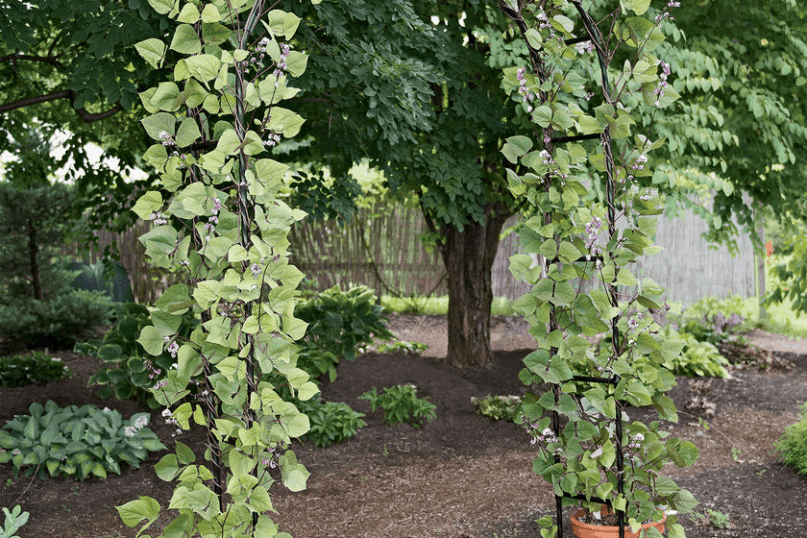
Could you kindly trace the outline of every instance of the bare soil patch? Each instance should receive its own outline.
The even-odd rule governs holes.
[[[489,394],[523,394],[525,389],[516,378],[531,341],[523,322],[509,318],[494,318],[492,340],[498,364],[487,370],[449,368],[441,359],[440,345],[445,346],[445,318],[441,316],[391,316],[391,328],[401,339],[423,341],[432,347],[424,356],[370,353],[339,366],[337,382],[323,387],[324,399],[345,402],[367,415],[368,426],[346,443],[318,449],[308,443],[293,447],[312,473],[307,491],[292,494],[279,486],[272,491],[277,523],[296,538],[353,537],[470,537],[539,536],[534,518],[553,511],[554,500],[548,487],[531,472],[533,449],[525,432],[515,424],[493,421],[475,414],[469,398]],[[714,413],[707,416],[695,409],[669,430],[696,443],[702,451],[695,467],[670,472],[702,502],[700,509],[716,509],[728,515],[731,527],[722,531],[684,520],[688,537],[765,537],[802,538],[807,527],[807,480],[781,464],[771,448],[786,426],[796,421],[799,404],[807,399],[807,356],[790,351],[778,356],[789,359],[795,367],[788,371],[737,370],[729,380],[713,380],[708,390],[683,377],[672,395],[680,411],[698,394],[714,405]],[[20,503],[32,516],[19,535],[26,537],[94,538],[131,537],[136,533],[119,522],[114,506],[147,494],[167,505],[172,487],[157,478],[151,467],[163,454],[155,454],[138,469],[125,467],[121,476],[77,482],[71,479],[11,479],[10,466],[0,466],[0,507]],[[85,387],[98,362],[66,351],[57,353],[74,372],[71,380],[39,386],[0,390],[0,422],[26,412],[31,402],[53,400],[62,406],[89,403],[116,408],[126,417],[142,409],[133,403],[98,399],[96,389]],[[437,406],[437,419],[419,430],[406,425],[388,426],[358,396],[372,386],[382,387],[411,382]],[[152,413],[152,426],[166,445],[172,446],[172,429],[162,423],[159,411]],[[204,439],[201,431],[191,431],[177,438],[202,454]],[[778,336],[760,335],[775,348]],[[646,410],[633,410],[631,419],[647,414]],[[711,428],[706,431],[697,418],[705,418]]]

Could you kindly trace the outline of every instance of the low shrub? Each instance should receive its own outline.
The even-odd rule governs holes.
[[[776,451],[780,453],[784,464],[794,468],[796,472],[807,477],[807,401],[801,408],[799,421],[787,427],[781,438],[774,445]]]
[[[376,387],[373,387],[358,398],[369,401],[373,412],[380,406],[384,413],[383,421],[392,426],[396,424],[405,422],[417,428],[424,422],[428,423],[436,417],[436,406],[426,400],[428,398],[417,398],[415,385],[409,384],[384,388],[382,394],[378,395]]]
[[[17,505],[10,511],[5,507],[1,508],[4,515],[4,524],[0,528],[0,538],[21,538],[15,534],[20,528],[26,524],[29,518],[29,513],[22,511],[21,506]]]
[[[744,300],[738,296],[721,299],[711,296],[707,296],[682,310],[681,314],[669,314],[668,319],[677,324],[679,332],[691,334],[700,342],[707,342],[716,346],[730,340],[733,335],[740,332],[747,327],[746,319],[740,315],[744,307]]]
[[[17,297],[12,304],[0,304],[0,332],[6,340],[23,343],[30,346],[57,348],[71,348],[76,342],[93,334],[97,328],[108,323],[111,312],[111,299],[100,292],[66,289],[42,301],[31,298]]]
[[[514,421],[520,414],[522,399],[518,396],[497,396],[489,394],[483,398],[471,397],[471,402],[474,406],[478,414],[488,417],[494,420],[501,420]]]
[[[114,308],[115,320],[112,326],[101,339],[94,339],[87,342],[78,343],[75,347],[75,352],[103,360],[104,364],[88,381],[89,385],[95,384],[102,385],[99,395],[103,398],[114,396],[118,399],[130,399],[147,404],[152,410],[160,406],[148,389],[165,378],[167,372],[177,360],[167,351],[156,357],[148,354],[137,340],[143,327],[151,325],[148,308],[134,303],[115,303]],[[179,338],[188,338],[198,322],[190,311],[176,320],[180,321]]]
[[[393,341],[395,342],[383,343],[377,347],[379,353],[393,353],[398,351],[402,351],[407,354],[415,354],[419,355],[429,347],[427,345],[422,343],[413,341],[409,342],[401,341]]]
[[[92,405],[60,407],[52,400],[43,405],[36,402],[29,407],[30,415],[17,416],[0,428],[0,463],[12,463],[13,477],[17,477],[20,470],[24,469],[27,476],[37,473],[43,480],[47,476],[73,476],[81,481],[92,475],[106,479],[108,471],[120,475],[120,461],[136,467],[148,457],[148,451],[157,451],[167,449],[148,426],[149,413],[137,413],[127,420],[123,420],[119,412],[106,408],[102,410]]]
[[[681,340],[684,344],[681,353],[666,366],[677,375],[696,377],[711,377],[724,378],[728,377],[727,368],[731,363],[723,356],[715,345],[706,341],[700,341],[690,333],[676,331],[669,327],[665,327],[665,337]]]
[[[28,355],[17,355],[0,358],[0,387],[20,387],[35,384],[52,382],[71,377],[72,374],[66,365],[57,357],[53,357],[43,352],[35,351]]]
[[[297,366],[307,372],[314,381],[326,374],[332,383],[336,378],[336,367],[341,359],[352,361],[377,339],[390,341],[394,336],[387,328],[388,319],[382,316],[382,307],[377,304],[377,298],[371,290],[364,286],[354,287],[344,292],[336,286],[322,292],[317,293],[297,306],[293,315],[309,324],[303,340],[298,343],[299,356]]]
[[[338,443],[353,437],[360,429],[368,424],[362,419],[365,415],[352,409],[346,403],[338,402],[327,402],[316,397],[306,401],[295,401],[298,410],[309,417],[310,425],[309,431],[301,437],[302,440],[309,441],[320,447]]]

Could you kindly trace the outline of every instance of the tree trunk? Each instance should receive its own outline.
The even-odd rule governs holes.
[[[448,346],[447,359],[450,365],[458,367],[471,366],[489,366],[493,363],[490,347],[490,310],[493,298],[491,270],[496,254],[502,227],[509,214],[505,206],[497,203],[486,207],[486,224],[472,223],[464,226],[462,232],[457,228],[444,225],[441,229],[446,241],[440,250],[447,272],[447,284],[449,297],[448,320]]]
[[[34,298],[40,301],[43,300],[37,255],[38,251],[36,228],[33,221],[30,217],[27,222],[28,232],[28,247]]]

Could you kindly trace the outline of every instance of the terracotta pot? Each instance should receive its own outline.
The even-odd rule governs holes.
[[[579,518],[585,514],[585,510],[581,509],[571,515],[572,531],[575,537],[582,538],[619,538],[619,527],[615,526],[593,525],[582,522]],[[665,529],[664,524],[666,520],[666,516],[660,522],[650,522],[642,525],[643,530],[654,527],[663,533]],[[634,533],[630,532],[630,528],[626,522],[624,538],[639,538],[639,533]]]

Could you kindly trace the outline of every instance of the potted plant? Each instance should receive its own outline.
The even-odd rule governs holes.
[[[657,215],[664,211],[661,197],[650,185],[661,177],[649,171],[648,154],[664,144],[632,129],[652,122],[653,114],[672,103],[678,95],[666,82],[672,68],[651,53],[664,40],[661,31],[677,1],[664,4],[660,10],[648,11],[650,0],[622,0],[613,12],[588,2],[591,16],[580,0],[499,0],[499,6],[510,22],[509,36],[519,34],[529,54],[528,64],[504,69],[504,85],[518,105],[514,125],[532,125],[536,136],[512,136],[501,151],[515,167],[507,171],[511,193],[524,199],[534,213],[521,227],[522,253],[510,258],[513,275],[532,285],[531,292],[513,305],[530,324],[539,348],[527,356],[520,378],[526,385],[539,384],[542,390],[523,399],[522,419],[537,450],[532,469],[552,485],[559,505],[582,503],[571,519],[577,536],[659,537],[666,528],[676,538],[685,536],[677,514],[691,512],[697,503],[692,494],[661,473],[666,465],[688,466],[695,462],[699,450],[693,443],[676,439],[663,432],[663,422],[677,422],[675,403],[666,394],[676,383],[669,367],[683,345],[664,338],[658,323],[665,310],[661,288],[648,278],[638,279],[630,270],[639,257],[661,250],[653,245]],[[543,538],[563,534],[563,519],[541,518]],[[653,420],[629,420],[627,408],[654,406]],[[530,254],[542,256],[543,263],[535,265]],[[608,64],[618,57],[617,71]],[[653,111],[641,117],[643,107]]]

